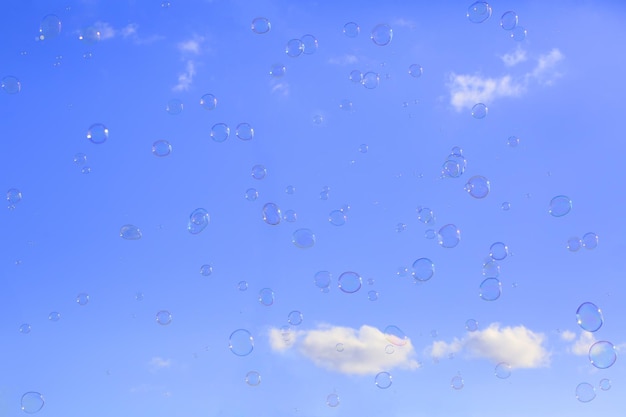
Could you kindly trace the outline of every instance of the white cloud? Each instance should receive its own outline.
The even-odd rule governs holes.
[[[519,47],[515,51],[510,53],[504,54],[501,58],[506,67],[511,67],[516,65],[519,63],[526,61],[527,59],[526,51]]]
[[[98,21],[94,24],[94,28],[100,33],[100,41],[112,39],[119,37],[126,39],[130,39],[134,44],[144,44],[151,43],[164,38],[161,36],[155,35],[145,38],[140,38],[138,34],[138,25],[134,23],[131,23],[121,28],[117,29],[107,22]]]
[[[342,65],[340,66],[351,65],[356,63],[359,61],[357,57],[357,56],[351,54],[347,54],[339,57],[334,57],[330,58],[328,62],[331,64],[336,65]]]
[[[502,327],[497,323],[492,323],[489,327],[481,331],[469,332],[464,339],[454,339],[450,344],[439,340],[429,348],[431,356],[435,359],[462,351],[467,353],[468,357],[483,358],[490,360],[495,363],[506,362],[513,368],[533,368],[549,366],[550,355],[543,345],[545,338],[543,334],[535,333],[523,326],[509,327]]]
[[[100,40],[107,40],[112,38],[115,37],[116,33],[115,29],[108,23],[106,22],[96,22],[94,25],[95,29],[100,33]]]
[[[589,349],[596,341],[594,334],[590,332],[582,331],[579,337],[573,344],[570,349],[570,352],[576,355],[585,356],[589,354]]]
[[[576,334],[574,332],[567,330],[566,330],[562,332],[560,336],[562,340],[567,341],[572,341],[576,338]]]
[[[150,369],[154,372],[161,369],[168,368],[171,366],[171,360],[167,359],[167,360],[160,357],[153,357],[149,363],[149,365]]]
[[[542,55],[539,57],[537,66],[533,70],[528,76],[528,77],[536,79],[540,82],[548,85],[552,83],[553,79],[561,76],[562,75],[554,70],[555,66],[564,59],[564,55],[556,48],[551,50],[548,54]]]
[[[271,93],[274,94],[274,93],[279,94],[286,97],[289,95],[289,84],[285,82],[278,82],[273,84],[271,89]]]
[[[194,60],[187,60],[185,71],[178,75],[178,83],[173,87],[173,91],[184,91],[188,90],[193,81],[193,79],[196,73]]]
[[[190,53],[196,55],[200,54],[202,45],[206,38],[199,36],[195,36],[194,38],[186,40],[177,44],[177,46],[180,52],[186,53]]]
[[[415,369],[419,367],[418,362],[413,358],[415,353],[410,340],[403,346],[394,346],[393,354],[386,353],[385,349],[390,343],[386,338],[384,333],[375,327],[364,325],[358,329],[336,326],[326,326],[313,330],[292,332],[287,338],[283,331],[276,329],[270,329],[270,344],[273,350],[280,352],[294,351],[312,361],[317,366],[340,373],[361,375],[374,374],[384,370],[390,370],[394,368]],[[338,352],[337,343],[343,344],[343,350]]]

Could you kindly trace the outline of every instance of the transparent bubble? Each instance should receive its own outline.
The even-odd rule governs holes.
[[[86,174],[87,174],[91,172],[91,168],[87,166],[86,166],[81,169],[81,173]]]
[[[166,310],[161,310],[157,312],[156,316],[156,320],[158,324],[163,325],[168,325],[170,324],[172,320],[172,316],[170,312]]]
[[[599,385],[600,389],[604,391],[606,391],[610,389],[611,387],[611,382],[608,378],[604,378],[600,380]]]
[[[41,22],[39,30],[40,34],[39,40],[51,39],[57,37],[61,31],[62,27],[59,17],[53,14],[49,14],[44,17]]]
[[[519,144],[520,140],[518,137],[514,136],[510,136],[507,140],[507,145],[510,147],[517,147]]]
[[[590,232],[583,235],[582,240],[582,245],[587,249],[592,250],[590,249],[594,249],[597,247],[599,238],[598,237],[595,233],[591,232]]]
[[[437,236],[437,232],[433,229],[427,229],[425,232],[425,238],[431,240],[436,238]]]
[[[583,243],[581,239],[577,237],[570,237],[567,241],[567,249],[572,252],[576,252],[577,251],[582,247]]]
[[[324,117],[321,115],[317,114],[313,116],[312,120],[314,124],[319,125],[323,124],[324,120]]]
[[[137,292],[135,295],[136,302],[137,301],[143,301],[144,299],[144,294],[141,292]]]
[[[487,259],[483,264],[483,266],[482,273],[484,277],[489,278],[496,278],[499,276],[500,272],[500,267],[498,263],[492,258],[491,259]]]
[[[395,348],[394,346],[390,344],[385,346],[385,353],[388,354],[393,354],[395,352]]]
[[[338,352],[342,352],[344,351],[344,347],[343,343],[337,343],[335,348]]]
[[[263,212],[263,219],[267,224],[272,225],[279,225],[281,218],[281,212],[279,208],[276,204],[272,203],[268,203],[264,205],[262,212]]]
[[[511,204],[508,202],[503,202],[501,206],[501,209],[504,211],[509,211],[511,207]]]
[[[407,229],[407,225],[403,223],[397,223],[395,227],[395,231],[398,233],[400,233],[406,230]]]
[[[345,293],[354,293],[358,291],[361,287],[362,283],[362,278],[358,273],[349,271],[348,272],[344,272],[339,276],[338,281],[338,285],[339,289]]]
[[[343,30],[344,35],[351,38],[354,38],[358,36],[360,32],[360,28],[358,24],[353,22],[349,22],[344,25]]]
[[[490,251],[489,255],[492,259],[497,260],[501,260],[505,259],[508,255],[509,254],[509,250],[507,245],[501,242],[495,242],[497,243],[493,243],[490,247]]]
[[[361,82],[364,87],[368,89],[372,89],[376,88],[379,84],[379,74],[375,72],[365,72],[367,73],[363,74],[363,78]]]
[[[236,128],[236,135],[240,140],[247,141],[252,140],[254,136],[254,130],[250,124],[246,123],[240,123]]]
[[[295,193],[296,189],[296,187],[292,185],[288,185],[285,189],[285,193],[291,195],[293,195]]]
[[[476,331],[478,328],[478,322],[474,319],[468,319],[465,323],[465,327],[467,331],[472,332]]]
[[[272,65],[269,73],[272,77],[277,78],[283,77],[286,73],[286,67],[282,64],[278,63]]]
[[[260,290],[258,295],[258,299],[261,304],[265,306],[269,306],[273,305],[274,301],[274,293],[272,289],[268,288],[264,288]]]
[[[29,324],[25,323],[19,326],[19,332],[23,334],[27,334],[30,333],[31,330],[31,326]]]
[[[237,285],[237,289],[240,291],[246,291],[248,288],[248,283],[245,281],[239,281]]]
[[[369,278],[367,281],[368,285],[373,285],[375,284],[375,280],[373,278]]]
[[[97,123],[90,126],[87,132],[86,138],[95,144],[102,144],[108,139],[109,131],[108,129],[104,124]]]
[[[396,272],[396,275],[400,277],[404,277],[408,275],[408,268],[401,266],[400,268],[399,266]]]
[[[605,369],[611,367],[615,362],[617,358],[615,346],[611,342],[605,341],[598,341],[591,346],[589,350],[589,359],[592,365],[600,369]]]
[[[58,312],[51,312],[48,317],[49,320],[53,322],[56,322],[60,320],[61,316],[62,315]]]
[[[572,208],[572,203],[568,196],[560,195],[551,199],[549,206],[549,212],[552,216],[556,217],[560,217],[564,216],[570,212]]]
[[[97,43],[100,39],[101,37],[101,33],[94,27],[89,27],[82,29],[82,30],[79,36],[79,40],[83,41],[86,44],[93,44]]]
[[[426,207],[419,206],[416,210],[417,212],[417,218],[421,223],[430,225],[434,223],[435,221],[435,217],[433,212],[430,208]]]
[[[408,72],[410,76],[414,78],[418,78],[422,76],[423,72],[423,68],[421,65],[417,64],[413,64],[409,66]]]
[[[357,70],[352,70],[349,75],[349,80],[354,83],[358,83],[358,84],[362,83],[363,77],[363,75],[361,71]]]
[[[152,145],[152,154],[158,157],[164,157],[170,155],[172,148],[171,144],[166,140],[156,140]]]
[[[485,198],[489,194],[490,190],[490,183],[488,179],[482,176],[474,176],[469,179],[464,188],[472,197],[479,199]]]
[[[500,297],[501,293],[501,285],[500,281],[496,278],[485,278],[480,285],[479,295],[483,300],[488,301],[495,301]]]
[[[390,373],[386,372],[379,372],[375,377],[375,383],[377,387],[381,389],[385,389],[389,388],[392,384],[392,377]]]
[[[518,22],[518,17],[515,11],[506,11],[501,17],[500,21],[500,25],[503,29],[508,31],[513,29],[517,26]]]
[[[361,144],[358,149],[360,153],[367,153],[368,151],[368,145],[366,144]]]
[[[36,413],[42,409],[44,405],[44,399],[42,395],[38,392],[27,392],[21,396],[21,410],[28,414],[32,414]]]
[[[310,248],[314,246],[316,239],[315,235],[310,229],[302,228],[304,229],[299,229],[295,231],[292,235],[292,243],[296,246],[300,248]]]
[[[11,76],[6,76],[1,79],[0,85],[3,90],[4,91],[9,94],[18,94],[21,90],[21,84],[18,78]]]
[[[397,326],[393,325],[389,325],[385,327],[383,332],[387,341],[389,341],[392,345],[399,346],[403,346],[407,344],[409,340],[408,336]]]
[[[481,119],[485,118],[488,112],[488,109],[486,105],[482,103],[476,103],[472,108],[472,116],[476,119]]]
[[[477,1],[469,6],[467,13],[467,17],[471,22],[476,23],[482,23],[490,17],[492,13],[492,8],[487,2]]]
[[[460,241],[460,230],[453,224],[447,224],[439,229],[438,234],[438,241],[440,246],[446,248],[453,248],[457,246]]]
[[[412,267],[413,268],[412,275],[415,280],[424,282],[430,280],[434,274],[435,271],[434,264],[430,259],[426,258],[420,258],[413,262]]]
[[[296,326],[301,324],[303,320],[303,315],[300,311],[294,310],[295,311],[291,311],[288,315],[288,319],[287,320],[289,324]]]
[[[121,237],[126,240],[137,240],[141,238],[142,234],[139,228],[135,226],[130,224],[125,224],[127,225],[122,226],[120,230],[120,237]]]
[[[317,51],[318,47],[318,41],[315,36],[308,34],[301,37],[300,40],[303,46],[303,53],[308,55],[313,54]]]
[[[223,142],[228,139],[230,132],[230,128],[224,123],[217,123],[212,126],[210,134],[211,139],[216,142]]]
[[[342,99],[339,105],[339,106],[341,110],[348,111],[352,111],[353,109],[353,104],[350,100],[346,99]]]
[[[510,35],[513,40],[518,41],[523,41],[527,36],[527,31],[524,27],[520,26],[517,26],[511,30]]]
[[[285,221],[293,223],[294,222],[297,220],[297,214],[294,210],[290,209],[284,212],[283,218]]]
[[[372,29],[370,36],[371,40],[378,46],[384,46],[389,44],[392,40],[393,32],[390,26],[386,24],[379,24]]]
[[[258,197],[258,192],[257,190],[253,188],[250,188],[246,190],[245,194],[245,198],[249,201],[255,201]]]
[[[442,166],[441,177],[445,178],[447,177],[452,178],[456,178],[463,174],[463,169],[461,165],[457,160],[453,159],[447,159]]]
[[[200,105],[206,110],[213,110],[216,108],[217,104],[217,99],[213,94],[207,93],[202,96],[200,100]]]
[[[578,401],[585,403],[592,401],[596,397],[595,388],[590,384],[585,382],[578,384],[575,390],[575,394]]]
[[[303,42],[299,39],[290,39],[285,47],[285,51],[288,56],[293,57],[297,57],[303,53],[304,47]]]
[[[177,99],[172,99],[168,101],[166,108],[167,113],[171,115],[177,115],[183,112],[183,104],[181,100]]]
[[[340,402],[339,396],[336,393],[332,393],[328,395],[326,399],[326,404],[330,407],[335,407],[339,406]]]
[[[451,380],[451,387],[456,390],[461,390],[464,386],[464,382],[462,377],[458,375],[456,376],[454,376]]]
[[[368,293],[368,300],[370,301],[374,301],[378,300],[379,294],[378,292],[374,290],[370,290]]]
[[[22,199],[22,193],[18,189],[12,188],[7,191],[6,197],[7,203],[8,201],[8,206],[10,209],[14,209],[16,204],[18,204]]]
[[[266,167],[260,164],[256,164],[258,165],[253,166],[251,172],[251,177],[255,179],[260,180],[264,179],[267,173]]]
[[[76,153],[73,158],[73,162],[77,165],[81,166],[85,164],[87,160],[87,156],[83,153]]]
[[[321,289],[326,289],[330,286],[332,274],[328,271],[318,271],[314,276],[314,282],[316,286],[317,287]]]
[[[262,17],[258,17],[254,19],[253,20],[251,24],[251,29],[254,33],[259,34],[263,34],[268,33],[271,29],[271,25],[270,21],[266,18]]]
[[[507,379],[511,374],[511,365],[505,362],[501,362],[496,365],[496,366],[494,371],[496,376],[497,377],[501,379]]]
[[[253,386],[258,386],[261,382],[261,376],[259,372],[255,371],[249,371],[246,375],[245,380],[248,385]]]
[[[594,332],[598,330],[602,327],[603,323],[603,315],[601,309],[594,304],[590,302],[583,302],[578,308],[576,312],[577,323],[584,331]]]
[[[244,329],[238,329],[231,333],[229,340],[229,347],[232,353],[238,356],[246,356],[250,354],[253,350],[254,346],[254,340],[251,334],[248,330]]]
[[[201,208],[196,208],[190,215],[187,230],[192,234],[198,234],[204,230],[210,222],[210,218],[209,214],[205,209]]]
[[[171,4],[169,1],[165,0],[164,0],[161,3],[161,7],[164,8],[168,8],[172,5]]]
[[[77,295],[76,300],[77,303],[82,306],[88,304],[89,300],[89,295],[85,293],[81,293]]]
[[[208,264],[205,264],[201,266],[200,270],[200,274],[203,276],[209,276],[211,275],[213,270],[212,265]]]
[[[331,224],[337,226],[341,226],[345,224],[347,219],[347,218],[343,211],[339,210],[334,210],[329,213],[329,215],[328,219]]]

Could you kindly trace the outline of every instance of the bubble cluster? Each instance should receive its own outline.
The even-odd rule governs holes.
[[[238,356],[246,356],[250,354],[254,348],[254,340],[251,334],[248,330],[244,329],[238,329],[231,333],[229,340],[229,347],[232,353]]]
[[[190,214],[187,229],[192,234],[198,234],[204,230],[207,226],[210,221],[210,216],[208,212],[203,208],[197,208]]]
[[[463,150],[459,147],[454,146],[447,157],[442,166],[441,175],[442,178],[457,178],[461,176],[464,172],[467,165],[467,161],[463,154]]]

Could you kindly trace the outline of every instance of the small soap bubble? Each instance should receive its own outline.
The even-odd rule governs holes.
[[[603,324],[603,315],[601,309],[594,304],[590,302],[583,302],[578,308],[576,312],[577,324],[584,330],[590,332],[594,332],[600,329]]]
[[[598,341],[591,346],[589,350],[589,359],[592,365],[600,369],[605,369],[611,367],[615,362],[617,358],[615,346],[611,342],[605,341]]]
[[[456,178],[460,176],[464,171],[462,166],[457,160],[453,159],[448,159],[442,164],[441,175],[442,178]]]
[[[470,178],[465,186],[465,191],[469,193],[473,197],[479,199],[485,198],[489,194],[490,190],[490,183],[488,179],[482,176],[477,175]]]
[[[389,341],[392,345],[399,346],[403,346],[407,344],[409,340],[408,336],[397,326],[393,325],[389,325],[385,327],[383,332],[387,341]]]
[[[416,210],[417,212],[417,218],[421,223],[429,225],[433,224],[435,221],[435,217],[433,212],[430,208],[426,207],[419,206]]]
[[[253,386],[258,386],[261,382],[261,376],[259,372],[255,371],[249,371],[246,375],[245,380],[248,385]]]
[[[405,223],[397,223],[395,227],[395,231],[398,233],[400,233],[406,230],[407,226]]]
[[[253,351],[254,347],[254,340],[251,334],[248,330],[244,329],[238,329],[231,333],[229,340],[229,347],[232,353],[238,356],[247,356]]]
[[[141,238],[142,237],[142,233],[138,227],[130,224],[126,224],[120,228],[120,237],[121,237],[126,240],[137,240]]]
[[[507,379],[511,374],[511,365],[505,362],[501,362],[496,365],[494,372],[496,376],[497,377],[501,379]]]
[[[371,40],[378,46],[383,46],[388,45],[391,41],[393,36],[393,32],[390,26],[386,24],[379,24],[372,29],[370,36]]]
[[[351,38],[354,38],[358,36],[360,32],[360,28],[358,24],[353,22],[349,22],[344,25],[343,30],[344,35]]]
[[[19,332],[23,334],[27,334],[31,332],[31,328],[30,324],[25,323],[19,326]]]
[[[200,100],[200,104],[204,109],[209,110],[213,110],[216,108],[217,104],[217,99],[213,94],[207,93],[202,96]]]
[[[285,221],[293,223],[293,222],[297,221],[297,214],[294,210],[290,209],[288,210],[286,210],[283,216],[283,218]]]
[[[250,124],[246,123],[240,123],[236,128],[236,135],[240,140],[247,141],[252,140],[254,136],[254,130]]]
[[[166,310],[160,310],[162,311],[158,311],[156,315],[156,319],[157,323],[164,326],[164,325],[168,325],[170,324],[172,320],[172,316],[170,312]]]
[[[324,289],[328,289],[330,285],[331,281],[332,274],[328,271],[318,271],[314,276],[314,284],[319,288],[322,290]]]
[[[437,232],[433,229],[427,229],[424,235],[426,239],[432,240],[436,238],[437,236]]]
[[[414,78],[418,78],[422,76],[423,72],[423,69],[421,65],[417,64],[413,64],[409,66],[409,68],[408,72],[410,76]]]
[[[89,295],[85,293],[79,293],[76,298],[76,302],[81,306],[88,304],[89,300]]]
[[[230,129],[227,124],[223,123],[218,123],[213,125],[210,132],[210,136],[212,140],[219,143],[223,142],[228,139],[230,133]]]
[[[368,145],[366,144],[361,144],[358,149],[360,153],[367,153],[368,151]]]
[[[339,406],[340,402],[339,396],[335,393],[332,393],[328,395],[326,399],[326,404],[330,407],[334,407],[332,408]]]
[[[22,201],[22,195],[21,191],[15,188],[12,188],[7,191],[6,198],[6,200],[8,204],[8,208],[13,209],[15,208],[15,205]]]
[[[595,388],[590,384],[585,382],[577,385],[575,392],[576,398],[581,402],[586,403],[592,401],[596,397]]]
[[[53,14],[49,14],[44,17],[41,22],[39,30],[40,34],[39,40],[51,39],[56,37],[60,34],[62,27],[59,17]]]
[[[600,380],[599,385],[600,389],[604,391],[606,391],[610,389],[611,387],[611,382],[608,378],[604,378]]]
[[[568,197],[563,195],[559,195],[551,199],[549,206],[549,212],[552,216],[557,217],[561,217],[567,215],[571,211],[572,207],[572,202]]]
[[[87,132],[86,138],[95,144],[101,144],[105,142],[108,138],[109,132],[108,128],[104,125],[100,123],[97,123],[90,126]]]
[[[501,209],[504,211],[509,211],[511,207],[511,204],[508,202],[503,202],[501,206]]]
[[[350,100],[346,99],[342,99],[339,105],[340,110],[348,111],[348,112],[353,110],[353,104]]]
[[[177,99],[172,99],[168,101],[166,108],[167,113],[171,115],[176,115],[180,114],[183,110],[183,104],[181,100]]]
[[[292,325],[296,326],[301,324],[303,320],[303,315],[300,311],[294,310],[295,311],[291,311],[288,315],[288,319],[287,320],[290,325]]]
[[[518,137],[514,136],[511,136],[507,138],[507,144],[508,146],[513,148],[518,146],[520,142],[520,140]]]
[[[577,251],[582,247],[583,243],[583,241],[578,237],[570,237],[567,241],[567,249],[572,252],[576,252]]]
[[[492,8],[487,2],[477,1],[469,6],[467,13],[467,17],[471,22],[476,23],[482,23],[490,17],[492,13]]]
[[[584,234],[582,238],[582,246],[589,250],[594,249],[597,247],[599,238],[598,237],[595,233],[591,232]]]
[[[409,271],[407,267],[406,267],[400,266],[402,267],[398,267],[396,271],[396,275],[399,277],[403,277],[407,276]]]
[[[161,3],[161,7],[164,8],[168,8],[172,5],[171,4],[169,1],[165,0],[164,0]]]
[[[374,290],[370,290],[368,293],[368,300],[370,301],[374,301],[378,300],[379,294],[378,292]]]
[[[137,301],[143,301],[145,297],[143,293],[141,292],[137,292],[135,295],[136,302]]]
[[[237,289],[240,291],[246,291],[248,288],[248,283],[245,281],[239,281],[237,285]]]
[[[277,78],[283,77],[286,73],[286,69],[285,65],[278,63],[277,64],[273,64],[270,69],[269,73],[272,77]]]
[[[388,372],[379,372],[375,377],[375,383],[377,387],[381,389],[385,389],[389,388],[392,384],[392,377],[390,373]]]
[[[394,346],[390,344],[385,346],[385,353],[388,354],[393,354],[395,352],[395,348]]]
[[[206,228],[210,221],[210,215],[205,209],[201,208],[197,208],[190,214],[188,224],[188,231],[192,234],[198,234]]]
[[[255,201],[258,197],[258,192],[257,190],[253,188],[250,188],[246,190],[245,194],[245,198],[249,201]]]
[[[491,258],[486,260],[483,264],[482,273],[485,278],[496,278],[499,276],[500,272],[500,267],[498,263],[493,259],[495,258]]]
[[[21,90],[21,83],[17,77],[11,76],[6,76],[1,79],[0,85],[3,90],[4,91],[9,94],[18,94]]]
[[[82,174],[87,174],[91,173],[91,168],[88,166],[86,166],[82,168],[81,171]]]
[[[524,27],[520,26],[517,26],[511,30],[510,35],[513,40],[518,41],[523,41],[527,36],[527,31]]]
[[[335,347],[336,351],[338,352],[342,352],[344,351],[344,347],[343,343],[337,343]]]
[[[258,299],[261,304],[265,306],[269,306],[273,305],[274,301],[274,293],[272,289],[268,288],[264,288],[260,290],[258,295]]]
[[[413,262],[412,267],[412,275],[416,281],[424,282],[430,280],[434,274],[435,270],[434,263],[430,259],[426,258],[419,258]]]
[[[439,229],[438,234],[438,242],[441,247],[446,248],[454,248],[459,244],[461,236],[460,235],[460,230],[453,224],[447,224]]]
[[[480,285],[479,295],[483,300],[488,301],[495,301],[500,297],[501,293],[501,282],[496,278],[485,278]]]
[[[310,229],[302,228],[304,229],[299,229],[295,231],[292,235],[292,242],[296,247],[306,249],[304,248],[309,248],[313,247],[316,241],[315,235]]]
[[[358,273],[349,271],[348,272],[344,272],[339,276],[338,281],[338,286],[341,291],[345,293],[354,293],[358,291],[361,287],[362,283],[362,278]]]
[[[266,18],[262,17],[258,17],[254,19],[253,18],[251,25],[251,29],[254,33],[259,34],[263,34],[268,33],[271,29],[271,25],[270,21]]]
[[[472,108],[472,116],[476,119],[481,119],[485,118],[488,112],[488,109],[486,105],[482,103],[476,103]]]
[[[324,117],[322,116],[323,115],[317,114],[312,117],[312,119],[313,123],[317,125],[322,125],[324,121]]]
[[[83,153],[76,153],[73,158],[73,161],[76,165],[81,166],[85,164],[87,160],[87,156]]]
[[[476,331],[478,328],[478,322],[474,319],[468,319],[465,323],[465,327],[467,331],[472,332]]]
[[[172,148],[171,144],[166,140],[156,140],[152,145],[152,154],[158,157],[164,157],[170,155]]]
[[[296,57],[300,56],[303,52],[304,48],[302,41],[299,39],[292,39],[287,42],[285,49],[286,54],[291,57]]]
[[[493,243],[490,247],[490,251],[489,255],[492,259],[497,260],[501,260],[505,259],[508,255],[509,254],[509,250],[507,245],[501,242],[495,242],[497,243]]]
[[[263,214],[263,218],[264,222],[270,225],[279,225],[281,218],[281,212],[279,208],[276,204],[272,203],[268,203],[264,205],[262,210]]]
[[[285,193],[291,195],[295,194],[296,188],[296,187],[292,185],[288,185],[285,189]]]
[[[48,317],[49,320],[53,322],[56,322],[60,320],[61,316],[62,315],[58,312],[51,312]]]
[[[357,84],[361,84],[363,79],[363,75],[361,71],[357,70],[352,70],[349,75],[349,80],[354,83]]]
[[[318,47],[318,41],[315,36],[308,34],[301,37],[300,40],[302,44],[303,48],[303,53],[308,55],[313,54],[317,51]]]
[[[331,224],[335,226],[341,226],[345,224],[347,219],[347,218],[343,211],[339,210],[334,210],[329,213],[329,215],[328,219]]]
[[[27,392],[21,396],[21,410],[28,414],[32,414],[36,413],[42,409],[45,402],[43,397],[41,393],[37,392]]]
[[[264,165],[258,164],[254,166],[253,165],[251,172],[251,177],[255,179],[260,180],[264,179],[267,173],[267,171]]]
[[[379,74],[375,72],[365,72],[367,73],[363,74],[363,78],[361,82],[364,87],[368,89],[372,89],[376,88],[379,84]]]
[[[506,11],[501,17],[500,21],[500,25],[502,29],[507,30],[507,31],[512,30],[517,26],[518,22],[518,15],[513,11]]]
[[[213,270],[212,265],[208,264],[205,264],[201,266],[200,270],[200,274],[203,276],[209,276],[212,274]]]
[[[463,378],[459,375],[455,376],[451,379],[451,387],[456,390],[461,390],[464,386],[464,382]]]

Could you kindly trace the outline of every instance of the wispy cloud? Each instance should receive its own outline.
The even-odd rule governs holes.
[[[201,53],[202,47],[205,41],[205,38],[201,36],[195,36],[192,38],[184,41],[177,44],[178,49],[183,53],[190,53],[195,55],[199,55]]]
[[[585,356],[589,354],[589,349],[596,341],[594,334],[590,332],[582,331],[578,338],[574,342],[570,348],[569,351],[575,355],[581,356]]]
[[[337,57],[331,57],[328,61],[329,64],[342,66],[351,65],[357,63],[359,60],[357,56],[351,54],[348,54]]]
[[[99,41],[104,41],[116,38],[128,39],[137,44],[144,44],[151,43],[164,38],[162,36],[154,35],[147,37],[140,37],[138,31],[139,26],[134,22],[120,28],[116,28],[107,22],[98,21],[93,26],[100,34]]]
[[[162,369],[169,368],[171,365],[171,360],[167,359],[167,360],[160,357],[154,357],[150,360],[149,365],[149,367],[151,371],[155,372]]]
[[[187,91],[193,82],[194,77],[196,73],[195,67],[195,63],[193,60],[189,60],[186,62],[186,66],[185,70],[178,75],[178,83],[171,89],[174,91]]]
[[[196,73],[197,62],[195,58],[207,51],[206,42],[206,37],[196,35],[188,39],[182,41],[177,44],[177,47],[185,64],[185,69],[178,74],[178,83],[171,89],[177,92],[186,91],[191,87]]]
[[[560,335],[560,338],[565,341],[572,341],[576,338],[576,334],[573,332],[568,330],[564,330]]]
[[[386,353],[386,348],[390,343],[383,332],[373,326],[363,325],[358,329],[336,326],[326,326],[313,330],[295,332],[287,339],[280,329],[270,329],[270,344],[273,350],[277,352],[294,351],[312,361],[315,365],[329,370],[346,374],[355,374],[360,375],[375,374],[383,370],[390,370],[394,368],[415,369],[420,366],[414,358],[415,352],[410,340],[402,346],[394,346],[393,354]],[[342,343],[342,349],[337,349],[337,343]]]
[[[500,57],[505,65],[505,66],[510,67],[514,66],[518,64],[527,60],[527,55],[525,50],[520,47],[518,47],[515,51],[505,54]]]

